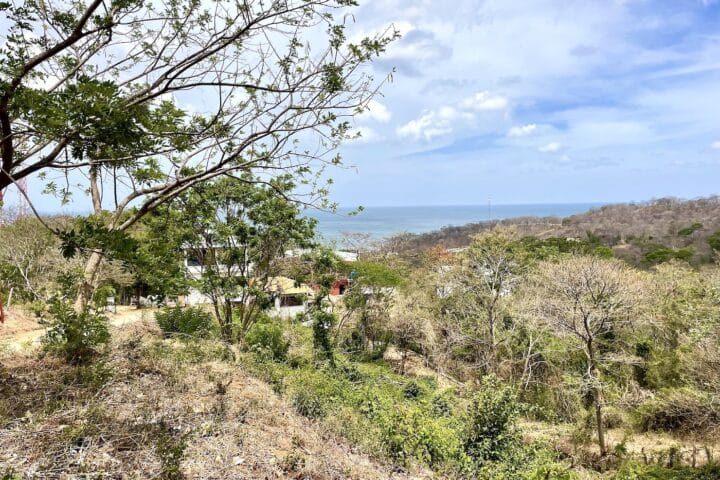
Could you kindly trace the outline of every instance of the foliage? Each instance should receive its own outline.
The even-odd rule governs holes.
[[[696,232],[697,231],[703,228],[703,224],[701,223],[693,223],[693,224],[678,230],[678,235],[681,236],[689,236]]]
[[[718,230],[710,236],[708,237],[707,242],[712,249],[717,252],[720,252],[720,230]]]
[[[60,243],[50,230],[37,218],[18,218],[0,225],[0,289],[7,294],[12,288],[14,299],[21,301],[47,301],[58,287],[59,279],[73,274],[79,268],[79,262],[63,258],[59,249]],[[44,218],[45,223],[60,229],[66,222],[66,218]]]
[[[227,178],[199,186],[179,197],[173,205],[178,215],[177,220],[184,230],[182,246],[188,256],[200,269],[200,278],[195,282],[197,288],[212,300],[223,338],[229,342],[235,334],[240,340],[258,319],[264,309],[270,305],[273,295],[281,294],[274,285],[273,280],[279,273],[278,259],[290,248],[309,246],[314,235],[315,220],[301,216],[299,206],[288,199],[296,186],[289,176],[276,177],[269,185],[258,185],[258,179],[246,174],[237,178]]]
[[[293,404],[298,413],[309,418],[320,418],[326,416],[326,405],[322,398],[319,397],[311,391],[306,389],[302,389],[295,393],[293,397]]]
[[[17,5],[2,1],[7,34],[0,50],[0,132],[2,156],[0,191],[34,173],[45,183],[45,191],[66,205],[77,195],[88,195],[93,209],[93,218],[83,220],[78,228],[63,233],[66,254],[87,252],[86,273],[76,301],[76,310],[86,305],[95,289],[103,252],[133,253],[135,240],[127,233],[141,218],[191,188],[219,177],[247,176],[242,181],[272,185],[280,171],[305,184],[303,202],[331,207],[321,174],[324,167],[342,163],[334,151],[349,135],[349,118],[364,111],[380,86],[367,68],[399,34],[393,28],[370,37],[352,40],[346,35],[343,19],[335,19],[332,12],[356,6],[353,0],[292,0],[278,4],[230,2],[223,6],[222,21],[212,21],[210,12],[195,0],[154,3],[124,0],[108,5],[100,1],[55,6],[31,1]],[[201,112],[184,109],[174,97],[177,92],[208,98],[208,108]],[[256,49],[249,46],[262,37],[269,48]]]
[[[612,249],[603,245],[598,245],[599,239],[595,238],[586,239],[553,237],[545,238],[539,238],[531,236],[526,236],[521,239],[521,243],[533,258],[537,260],[551,260],[565,254],[584,255],[595,254],[601,256],[613,256]]]
[[[337,255],[333,249],[327,246],[319,245],[315,245],[309,251],[305,251],[300,255],[296,255],[289,258],[285,258],[281,260],[281,274],[300,282],[311,284],[318,285],[322,288],[329,290],[333,283],[338,279],[349,275],[351,267],[347,264]]]
[[[717,431],[720,424],[720,404],[714,395],[687,387],[675,389],[667,389],[660,392],[656,397],[645,402],[638,408],[637,413],[638,423],[643,431],[667,431],[681,433],[713,433]]]
[[[88,309],[78,313],[66,302],[58,298],[50,302],[48,328],[44,340],[45,347],[48,351],[62,356],[70,363],[77,364],[86,363],[98,353],[99,348],[111,341],[106,318]]]
[[[395,295],[397,288],[405,283],[402,271],[389,265],[374,261],[360,261],[352,263],[352,270],[350,274],[350,284],[342,299],[342,303],[345,308],[340,324],[344,325],[349,322],[354,327],[344,345],[349,353],[357,357],[381,358],[385,351],[392,337],[392,327],[389,321],[390,311],[396,299]]]
[[[381,437],[389,457],[396,461],[405,464],[412,460],[417,461],[431,465],[444,463],[457,457],[461,447],[457,432],[453,430],[446,420],[433,418],[425,411],[414,407],[400,404],[394,409],[385,412],[375,417],[380,425]]]
[[[391,288],[399,286],[403,283],[403,277],[401,272],[385,264],[379,262],[365,261],[357,261],[352,264],[352,270],[351,275],[355,281],[366,286],[372,286],[378,288]]]
[[[271,321],[257,322],[249,329],[245,337],[245,342],[251,350],[255,351],[261,354],[266,354],[271,358],[277,361],[285,360],[290,344],[284,339],[282,327],[276,323]]]
[[[520,439],[515,423],[520,410],[515,393],[511,387],[503,384],[494,377],[488,375],[483,381],[478,393],[473,397],[469,412],[468,424],[463,436],[463,448],[467,455],[478,464],[498,461],[505,457],[510,449],[517,447]]]
[[[461,264],[440,279],[440,289],[445,292],[441,301],[445,319],[445,328],[452,337],[453,347],[461,355],[474,362],[486,373],[498,371],[499,352],[509,333],[508,323],[504,321],[509,303],[524,274],[532,264],[532,258],[523,244],[515,239],[513,233],[498,229],[474,237],[471,246],[463,253]]]
[[[675,249],[658,246],[653,246],[644,256],[644,261],[649,264],[657,264],[667,262],[673,260],[688,260],[692,257],[694,253],[692,249],[684,248],[686,249]]]
[[[162,421],[158,427],[160,431],[155,450],[161,464],[161,472],[159,476],[159,480],[179,480],[183,478],[181,470],[181,464],[185,454],[188,444],[190,433],[180,434],[174,431]]]
[[[586,358],[583,387],[591,404],[595,407],[596,426],[598,434],[598,443],[603,456],[607,454],[607,446],[604,437],[603,404],[603,387],[605,379],[601,367],[613,356],[602,353],[613,353],[621,357],[623,344],[615,341],[625,330],[640,323],[637,315],[644,290],[638,276],[619,260],[594,257],[571,257],[562,262],[543,264],[535,281],[538,292],[533,302],[532,313],[543,319],[554,334],[570,340],[568,347],[580,350]]]
[[[335,358],[333,342],[330,333],[332,328],[336,321],[335,316],[331,313],[319,309],[313,312],[313,341],[314,347],[320,358],[329,362],[331,366],[335,366]]]
[[[212,334],[213,328],[213,319],[211,314],[201,307],[192,307],[194,306],[182,307],[178,306],[156,312],[155,319],[166,337],[177,336],[193,338],[207,338]]]
[[[711,464],[700,468],[680,467],[666,468],[662,466],[654,465],[642,465],[639,463],[631,460],[623,463],[612,478],[614,480],[713,480],[720,477],[720,466]]]

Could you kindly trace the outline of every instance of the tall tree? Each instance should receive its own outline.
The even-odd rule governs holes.
[[[222,175],[253,171],[266,179],[280,172],[290,172],[309,184],[308,197],[322,187],[315,174],[325,165],[340,163],[339,157],[331,155],[338,142],[348,134],[348,118],[364,109],[379,86],[364,68],[396,35],[394,29],[352,43],[345,34],[345,19],[355,0],[220,0],[208,3],[191,0],[153,2],[146,0],[97,0],[49,2],[32,0],[20,3],[0,2],[0,10],[9,24],[0,46],[0,190],[37,172],[46,181],[46,190],[68,202],[72,194],[88,191],[94,214],[102,219],[102,230],[124,232],[148,212],[197,184]],[[88,259],[76,308],[82,308],[95,287],[104,249],[96,247]]]
[[[464,253],[460,264],[449,276],[450,285],[445,286],[450,293],[445,302],[445,311],[454,324],[451,328],[459,338],[458,342],[474,349],[476,361],[488,371],[495,372],[498,366],[498,349],[503,338],[500,334],[502,315],[506,307],[507,300],[528,266],[528,255],[522,244],[513,238],[511,233],[499,230],[495,230],[474,237],[473,242]]]
[[[288,199],[295,186],[288,176],[276,178],[267,186],[260,185],[253,177],[246,175],[241,178],[225,178],[199,186],[178,198],[175,204],[180,213],[178,220],[185,231],[184,246],[190,257],[196,259],[202,273],[196,285],[211,299],[225,339],[232,340],[234,333],[241,339],[270,300],[274,278],[281,272],[279,261],[288,249],[309,246],[314,236],[315,220],[302,216],[298,205]]]
[[[594,406],[600,453],[604,456],[608,453],[603,416],[604,403],[603,384],[600,367],[606,359],[600,349],[603,339],[610,334],[619,335],[622,330],[638,323],[636,314],[642,291],[640,284],[627,266],[619,260],[611,260],[590,256],[577,256],[568,258],[557,263],[544,263],[536,279],[539,290],[535,311],[545,320],[555,333],[575,340],[574,345],[582,351],[586,358],[586,378]]]

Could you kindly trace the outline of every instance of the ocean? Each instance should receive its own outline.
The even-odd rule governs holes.
[[[574,203],[567,204],[487,205],[435,206],[367,207],[356,215],[348,216],[352,209],[339,209],[337,213],[310,211],[307,215],[317,219],[318,223],[317,230],[324,242],[340,242],[344,233],[354,233],[367,234],[376,240],[401,233],[424,233],[440,229],[446,226],[458,226],[482,221],[533,216],[543,217],[548,216],[564,217],[583,212],[604,205],[597,203]]]

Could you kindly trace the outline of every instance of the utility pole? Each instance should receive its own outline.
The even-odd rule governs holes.
[[[489,194],[488,199],[488,220],[492,220],[492,212],[491,201],[491,197]]]

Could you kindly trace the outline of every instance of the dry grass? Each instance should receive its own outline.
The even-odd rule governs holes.
[[[41,330],[42,326],[37,321],[37,320],[17,307],[5,310],[6,319],[4,323],[0,323],[0,340],[9,337],[15,336],[27,332]]]
[[[681,437],[667,433],[631,433],[618,428],[606,430],[606,438],[610,448],[623,444],[628,456],[649,464],[665,464],[669,454],[673,455],[678,464],[689,466],[702,466],[712,461],[717,461],[720,456],[720,443],[717,438]],[[558,451],[569,457],[575,458],[581,463],[586,459],[599,456],[599,449],[596,444],[594,435],[587,445],[580,446],[573,440],[575,426],[570,424],[553,425],[548,423],[532,421],[526,421],[521,423],[521,429],[527,439],[545,441],[555,446]]]
[[[53,359],[14,355],[1,360],[0,377],[0,473],[10,468],[31,478],[124,478],[270,479],[275,478],[318,479],[357,479],[412,478],[406,474],[397,473],[344,443],[320,424],[299,416],[265,384],[248,376],[232,361],[223,360],[228,351],[216,344],[208,343],[189,346],[158,339],[157,333],[146,325],[130,326],[112,348],[107,359],[86,367],[69,367]],[[181,474],[173,477],[177,465]]]

